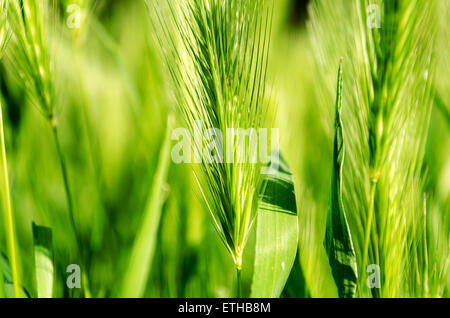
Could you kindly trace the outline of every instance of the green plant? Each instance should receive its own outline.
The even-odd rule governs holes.
[[[145,214],[140,229],[136,236],[122,284],[120,293],[122,297],[132,297],[134,298],[143,296],[151,267],[157,242],[157,236],[163,207],[166,197],[165,183],[169,172],[170,162],[170,148],[171,140],[170,138],[174,124],[174,118],[169,117],[164,140],[159,157],[157,169],[151,191],[146,203]]]
[[[428,286],[416,286],[415,275],[423,278],[428,275],[429,268],[425,268],[421,262],[427,262],[428,255],[422,243],[429,229],[423,230],[420,224],[426,223],[424,211],[422,175],[423,161],[433,98],[431,90],[435,75],[433,48],[436,39],[435,2],[407,1],[361,1],[344,3],[315,1],[311,11],[313,44],[318,54],[319,68],[326,73],[329,64],[320,62],[337,60],[339,56],[343,56],[348,74],[343,84],[347,89],[343,96],[344,106],[343,124],[347,128],[344,132],[347,160],[343,169],[343,196],[358,261],[359,277],[359,294],[390,297],[422,294],[426,295],[431,289],[435,290],[442,278],[428,282]],[[380,265],[383,288],[368,289],[366,282],[368,277],[366,270],[370,264]],[[331,82],[326,79],[330,94],[326,95],[328,101],[332,91]],[[377,28],[377,17],[381,26]]]
[[[254,266],[254,270],[250,297],[255,298],[279,297],[282,292],[294,264],[298,248],[298,236],[299,230],[297,214],[297,206],[292,173],[288,165],[278,150],[274,150],[269,165],[270,173],[265,176],[259,199],[258,212],[256,223],[256,240]]]
[[[330,203],[326,228],[324,244],[337,288],[340,297],[355,297],[357,293],[357,270],[356,257],[351,235],[348,224],[346,212],[343,203],[342,193],[343,189],[343,177],[342,175],[345,158],[345,142],[343,138],[342,107],[343,73],[342,60],[339,67],[338,76],[336,98],[335,133],[333,148],[333,168],[331,186]]]
[[[156,14],[153,19],[161,46],[165,52],[167,65],[172,78],[179,108],[192,135],[218,128],[223,133],[232,128],[257,129],[263,127],[265,112],[264,100],[270,29],[270,16],[263,1],[246,2],[235,0],[225,2],[221,1],[194,0],[179,4],[167,3],[171,20],[163,19],[161,5],[159,9],[152,1],[149,5]],[[254,164],[256,154],[238,146],[234,149],[225,149],[217,137],[204,138],[195,145],[196,156],[204,156],[197,180],[220,237],[230,253],[235,264],[239,284],[244,250],[256,213],[256,207],[261,181],[260,164]],[[209,152],[203,152],[204,146],[213,144]],[[227,135],[227,139],[236,142],[236,136]]]
[[[61,145],[59,136],[58,121],[56,114],[56,107],[55,82],[52,57],[54,44],[51,39],[56,36],[55,31],[57,20],[54,16],[55,7],[48,1],[38,1],[24,0],[22,1],[13,1],[10,12],[10,23],[14,36],[12,44],[13,48],[10,52],[9,56],[16,73],[18,73],[26,88],[26,92],[30,100],[37,108],[47,120],[51,127],[56,148],[60,163],[70,220],[78,243],[80,242],[75,219],[73,203],[67,166]]]
[[[8,9],[8,1],[10,0],[2,0],[0,3],[0,8],[1,12],[0,19],[0,57],[2,57],[5,45],[6,45],[8,34],[6,25]]]
[[[53,248],[52,229],[46,227],[38,226],[33,222],[32,227],[34,249],[37,295],[38,298],[53,298],[54,273]]]
[[[8,171],[8,167],[5,142],[3,122],[3,112],[1,96],[0,94],[0,131],[1,153],[1,163],[2,167],[1,172],[1,195],[4,217],[4,222],[6,237],[11,264],[12,274],[12,279],[14,290],[14,297],[20,297],[20,261],[17,244],[15,229],[14,215],[12,210]],[[2,0],[0,3],[1,12],[0,21],[0,59],[3,55],[4,47],[7,41],[9,31],[6,26],[8,7],[8,1]],[[3,275],[0,275],[1,285],[3,285]],[[3,286],[0,287],[3,291]]]

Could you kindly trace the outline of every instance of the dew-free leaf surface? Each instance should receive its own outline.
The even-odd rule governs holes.
[[[52,230],[47,227],[39,226],[34,223],[32,225],[34,245],[35,268],[37,288],[37,294],[38,298],[52,298],[53,294],[54,273],[53,254]]]
[[[270,165],[270,174],[266,175],[260,195],[256,227],[257,231],[256,238],[256,251],[255,255],[253,280],[251,293],[251,297],[266,298],[270,298],[279,297],[286,283],[295,260],[298,246],[298,230],[297,211],[293,180],[290,168],[278,152],[274,152],[271,159]]]
[[[345,151],[343,137],[343,126],[341,118],[342,104],[342,62],[339,68],[337,92],[336,107],[335,134],[333,157],[333,167],[331,187],[330,205],[328,215],[324,245],[328,256],[334,279],[338,288],[339,297],[355,297],[357,286],[357,268],[355,252],[342,200],[342,169],[345,155]]]
[[[141,227],[135,239],[127,269],[123,278],[121,293],[121,297],[142,297],[146,286],[157,241],[157,236],[164,202],[166,197],[165,192],[165,185],[171,161],[170,153],[171,147],[171,138],[173,123],[173,118],[169,117],[166,133],[162,147],[160,152],[158,164],[154,179],[153,185],[148,199],[146,208]]]

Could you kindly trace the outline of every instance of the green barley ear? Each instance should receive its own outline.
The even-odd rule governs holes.
[[[342,87],[343,83],[342,70],[342,61],[339,67],[338,78],[336,103],[335,132],[333,155],[333,165],[330,201],[324,244],[328,257],[334,279],[338,289],[339,296],[345,298],[354,298],[357,294],[357,279],[358,275],[357,270],[356,256],[348,223],[345,209],[342,201],[343,179],[342,173],[345,156],[345,146],[343,133],[342,112]]]
[[[26,87],[26,91],[30,99],[46,117],[53,118],[55,109],[55,101],[54,82],[51,62],[49,57],[51,41],[49,39],[52,31],[54,19],[50,1],[44,0],[15,0],[10,2],[9,21],[13,34],[11,46],[8,56],[11,60],[10,63]]]
[[[312,43],[317,56],[317,74],[321,74],[320,79],[326,89],[320,92],[323,107],[333,104],[335,87],[333,63],[343,56],[346,73],[344,83],[343,108],[344,138],[346,142],[346,162],[343,169],[343,200],[346,210],[358,261],[360,295],[365,296],[369,295],[390,297],[410,295],[407,272],[413,269],[409,247],[418,244],[418,238],[409,234],[416,232],[411,215],[424,213],[420,202],[423,197],[419,187],[423,162],[425,142],[427,138],[432,101],[431,89],[435,73],[433,49],[436,36],[436,2],[413,0],[358,0],[354,1],[314,1],[311,7],[311,27]],[[366,283],[368,277],[367,270],[371,264],[380,266],[381,288],[369,288]]]
[[[9,65],[12,69],[12,73],[19,75],[29,99],[46,118],[51,127],[60,165],[65,189],[70,221],[79,247],[81,241],[76,225],[68,171],[62,148],[60,143],[58,123],[55,112],[56,108],[55,80],[54,76],[53,63],[56,54],[55,39],[57,34],[56,30],[58,21],[56,14],[56,2],[49,0],[16,0],[11,2],[9,20],[13,34],[11,47],[8,51]]]
[[[53,241],[52,229],[47,227],[36,225],[33,221],[32,226],[34,253],[37,296],[37,298],[53,298],[54,273],[54,264]]]
[[[236,136],[224,136],[228,128],[257,129],[263,126],[266,112],[264,102],[269,40],[271,25],[270,10],[264,1],[220,0],[191,0],[187,1],[163,1],[163,6],[160,1],[147,1],[150,14],[156,30],[156,35],[163,51],[172,80],[178,106],[193,137],[198,130],[219,129],[223,134],[223,140],[230,138],[236,143]],[[247,149],[243,150],[238,147],[225,150],[219,139],[209,140],[203,138],[194,151],[213,143],[216,155],[207,154],[196,176],[218,232],[234,260],[236,267],[240,270],[242,266],[242,256],[256,213],[256,204],[261,181],[259,164],[252,164],[255,155]],[[219,163],[215,160],[220,155],[224,161],[233,163]],[[165,7],[170,18],[165,18],[163,11]],[[196,125],[197,121],[203,122],[201,127]]]

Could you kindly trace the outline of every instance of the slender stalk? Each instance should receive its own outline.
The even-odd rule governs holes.
[[[86,264],[86,259],[82,253],[80,236],[76,225],[72,198],[71,194],[69,177],[66,162],[61,146],[59,138],[57,122],[55,117],[51,115],[50,120],[52,126],[52,130],[60,164],[63,178],[66,197],[70,218],[71,223],[75,237],[77,250],[81,258],[81,263],[84,267]],[[85,297],[90,298],[91,294],[88,287],[89,286],[88,279],[84,271],[82,278],[83,282]]]
[[[65,158],[62,151],[59,138],[57,122],[55,116],[50,116],[51,120],[52,130],[60,164],[63,178],[66,197],[70,218],[71,223],[76,239],[78,247],[80,242],[75,220],[74,213],[72,196],[71,195],[69,178]]]
[[[242,296],[242,282],[241,275],[242,271],[241,269],[237,267],[236,269],[237,277],[237,298],[241,298]]]
[[[8,171],[6,154],[4,134],[1,99],[0,101],[0,128],[1,150],[1,157],[3,169],[2,177],[0,182],[2,183],[4,206],[4,213],[6,238],[8,247],[11,265],[13,282],[14,295],[17,299],[20,296],[19,258],[17,250],[17,243],[15,233],[15,229],[14,218],[11,205],[11,198],[10,193]]]
[[[86,255],[83,254],[83,250],[81,248],[81,240],[79,232],[76,225],[73,204],[72,196],[71,194],[69,176],[65,158],[62,150],[59,138],[57,122],[56,118],[51,115],[50,120],[52,126],[52,130],[60,164],[63,178],[66,197],[70,218],[71,223],[75,237],[76,241],[76,247],[80,257],[81,257],[81,265],[87,269]],[[89,298],[91,297],[91,293],[89,289],[89,282],[87,276],[84,271],[82,276],[83,285],[83,289],[85,297]]]
[[[375,196],[377,183],[372,183],[371,185],[370,198],[369,205],[370,203],[368,216],[367,227],[365,233],[364,247],[363,252],[363,268],[365,268],[367,264],[366,263],[368,255],[368,252],[372,227],[372,223],[374,216],[374,212]]]

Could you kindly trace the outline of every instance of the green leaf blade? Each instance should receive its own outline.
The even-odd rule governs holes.
[[[138,298],[143,296],[150,271],[157,242],[157,235],[160,223],[163,205],[165,198],[164,187],[168,174],[171,161],[171,135],[174,122],[174,118],[170,116],[168,122],[163,144],[160,152],[158,164],[151,191],[149,195],[143,221],[133,245],[132,250],[127,269],[123,278],[120,297],[131,298]]]
[[[256,250],[255,255],[253,280],[251,293],[251,297],[258,298],[275,298],[280,296],[286,283],[295,260],[298,247],[298,233],[297,210],[295,198],[294,185],[291,172],[281,155],[272,155],[271,166],[275,163],[279,163],[277,171],[273,171],[265,177],[264,186],[260,194],[260,198],[257,219]]]
[[[54,271],[53,258],[52,230],[47,227],[38,226],[33,222],[32,227],[34,243],[34,249],[35,265],[37,289],[37,294],[38,298],[52,298],[53,294]]]
[[[19,290],[18,294],[15,293],[10,263],[7,256],[2,252],[0,252],[0,279],[2,279],[0,286],[1,288],[3,285],[3,291],[4,292],[0,291],[0,297],[12,298],[17,297],[24,298],[28,298],[31,296],[26,289],[19,285]]]
[[[345,153],[343,138],[343,127],[341,118],[342,102],[342,61],[339,68],[337,91],[336,108],[336,117],[335,126],[336,134],[334,142],[332,183],[331,187],[330,206],[328,214],[324,244],[328,257],[334,279],[338,289],[339,296],[343,298],[352,298],[356,297],[357,287],[357,269],[356,256],[346,215],[342,200],[342,170],[344,161]]]

